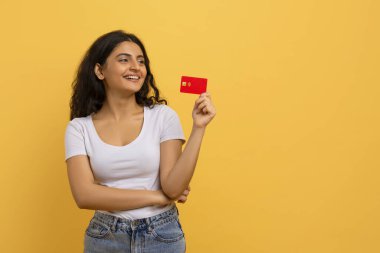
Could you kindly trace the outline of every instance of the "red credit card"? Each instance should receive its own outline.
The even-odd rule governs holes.
[[[205,78],[201,78],[185,76],[182,76],[181,79],[181,83],[180,92],[185,93],[200,94],[206,92],[207,86],[207,79]]]

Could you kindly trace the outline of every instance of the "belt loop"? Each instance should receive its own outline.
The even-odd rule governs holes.
[[[150,234],[151,230],[152,232],[153,227],[151,226],[152,222],[152,218],[150,217],[149,217],[145,219],[147,228]]]
[[[152,221],[151,222],[151,217],[149,217],[145,219],[146,224],[149,228],[150,226],[150,225]]]
[[[114,231],[116,230],[116,226],[118,219],[119,218],[115,216],[113,220],[113,224],[112,225],[111,230]]]

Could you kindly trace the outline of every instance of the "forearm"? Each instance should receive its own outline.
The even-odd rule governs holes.
[[[85,188],[87,189],[83,189],[76,202],[79,208],[83,209],[100,210],[112,211],[121,210],[128,210],[140,208],[153,205],[158,205],[162,204],[162,195],[159,191],[139,190],[134,190],[113,188],[101,185],[94,184],[92,185]]]
[[[205,132],[205,128],[201,128],[192,126],[193,128],[187,143],[182,153],[168,175],[165,181],[165,186],[163,189],[167,195],[172,199],[177,199],[188,186],[194,173],[198,158],[200,150],[203,137]]]

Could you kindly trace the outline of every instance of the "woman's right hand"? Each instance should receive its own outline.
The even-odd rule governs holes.
[[[182,204],[186,202],[187,200],[187,196],[189,195],[191,188],[190,190],[190,185],[189,185],[186,190],[182,193],[180,197],[179,197],[175,200],[168,198],[162,190],[158,190],[158,205],[163,206],[173,203],[174,201],[178,201],[178,203],[182,203]]]
[[[177,200],[179,204],[180,203],[184,204],[187,200],[187,196],[189,195],[190,191],[190,184],[187,188]]]

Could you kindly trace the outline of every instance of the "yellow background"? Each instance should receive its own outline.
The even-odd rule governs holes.
[[[219,114],[207,129],[188,202],[179,207],[189,253],[207,252],[308,253],[380,253],[380,157],[380,90],[379,86],[380,54],[380,1],[358,0],[333,1],[329,0],[203,1],[95,1],[91,0],[49,1],[0,1],[1,42],[0,53],[1,167],[0,252],[82,252],[84,231],[94,211],[77,209],[70,192],[64,159],[64,131],[69,119],[70,86],[81,57],[95,39],[106,32],[121,29],[134,33],[144,42],[152,63],[152,69],[162,94],[180,116],[187,138],[191,129],[191,111],[196,95],[179,94],[180,75],[205,77]]]

